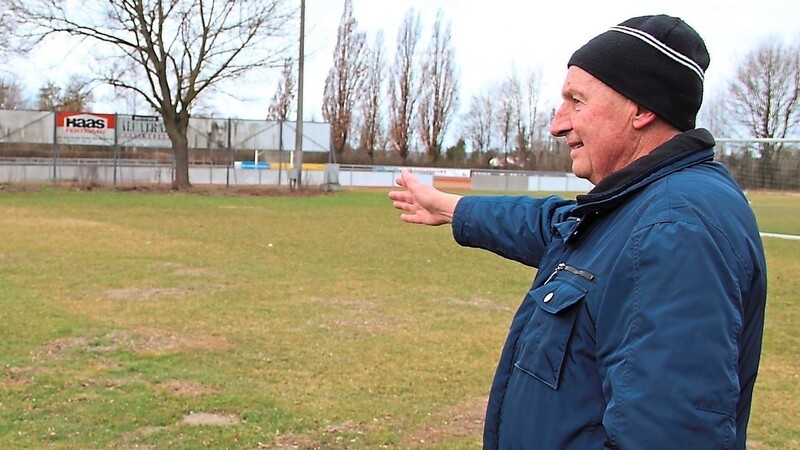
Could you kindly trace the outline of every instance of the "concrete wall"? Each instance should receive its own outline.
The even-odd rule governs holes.
[[[173,168],[169,165],[119,165],[115,168],[112,161],[79,161],[61,160],[56,166],[51,163],[0,162],[0,183],[38,183],[52,181],[128,185],[171,184],[173,176]],[[414,175],[424,183],[447,189],[452,186],[482,191],[496,191],[523,192],[528,191],[587,192],[593,187],[590,183],[571,174],[553,173],[520,174],[499,172],[491,173],[475,173],[461,183],[453,184],[453,177],[436,175],[433,171],[416,170]],[[292,172],[285,169],[240,169],[209,165],[189,167],[189,177],[191,184],[204,185],[209,184],[239,186],[247,185],[288,186]],[[339,184],[343,187],[366,187],[389,188],[396,186],[395,180],[400,174],[400,169],[393,171],[386,170],[376,171],[365,170],[363,166],[355,168],[332,166],[328,176],[338,173]],[[325,171],[316,170],[303,170],[302,185],[319,186],[325,183]]]
[[[489,175],[483,174],[473,175],[471,188],[475,190],[492,191],[517,191],[521,192],[530,191],[571,192],[587,192],[594,187],[591,183],[572,174],[566,173],[549,173],[513,175],[498,173]]]

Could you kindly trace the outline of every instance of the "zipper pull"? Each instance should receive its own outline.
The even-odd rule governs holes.
[[[546,284],[552,280],[558,272],[565,269],[567,264],[563,263],[559,263],[555,268],[554,270],[545,281],[542,285]]]

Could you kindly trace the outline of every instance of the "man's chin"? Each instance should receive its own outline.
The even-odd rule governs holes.
[[[573,161],[572,168],[572,172],[576,177],[584,179],[588,179],[590,175],[590,171],[586,170],[579,165],[576,161]]]

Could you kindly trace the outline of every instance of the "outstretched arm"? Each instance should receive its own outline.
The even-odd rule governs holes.
[[[422,183],[408,171],[404,169],[397,179],[398,185],[406,189],[402,191],[391,191],[388,196],[393,202],[393,207],[406,212],[400,215],[402,220],[409,223],[437,226],[443,224],[452,223],[452,218],[457,204],[462,197],[458,195],[445,193],[429,185]]]

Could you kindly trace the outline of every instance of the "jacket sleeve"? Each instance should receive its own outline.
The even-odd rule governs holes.
[[[680,222],[664,222],[649,225],[633,233],[611,274],[597,318],[598,363],[607,405],[603,420],[611,448],[732,448],[736,441],[736,407],[740,388],[737,373],[738,345],[742,328],[740,279],[747,276],[741,262],[723,236],[701,224]]]
[[[566,215],[574,206],[574,201],[568,201],[558,197],[535,198],[526,196],[466,196],[458,202],[454,213],[452,226],[454,239],[462,246],[485,249],[505,258],[513,260],[537,268],[545,249],[552,238],[552,225]]]

